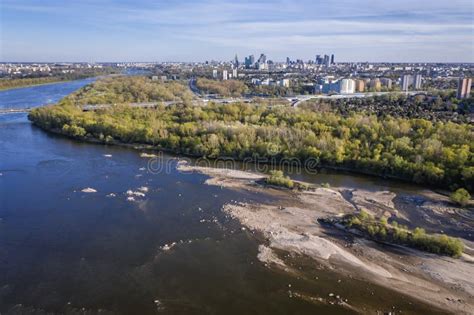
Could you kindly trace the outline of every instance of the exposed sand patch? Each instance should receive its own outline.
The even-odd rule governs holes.
[[[191,166],[184,163],[178,163],[177,170],[183,172],[196,172],[207,175],[212,177],[205,181],[205,184],[210,185],[219,186],[229,188],[243,188],[247,185],[254,183],[255,181],[262,180],[266,176],[262,174],[256,174],[238,170],[228,169],[211,168],[207,167]]]
[[[155,154],[151,154],[143,152],[143,153],[140,154],[140,157],[145,158],[154,158],[158,156]]]
[[[271,248],[264,245],[259,245],[259,252],[257,256],[258,259],[262,262],[268,264],[274,264],[282,268],[287,268],[287,267],[283,260],[280,259]]]
[[[388,191],[376,191],[376,192],[364,190],[351,190],[352,196],[352,201],[356,204],[359,209],[363,209],[368,212],[378,217],[392,217],[406,219],[395,207],[393,200],[396,196],[396,194],[392,192]]]
[[[224,207],[224,211],[233,217],[239,219],[244,225],[253,230],[257,230],[263,233],[270,242],[270,247],[306,255],[315,258],[326,260],[333,259],[341,261],[363,270],[369,273],[375,273],[382,277],[390,278],[391,274],[387,271],[375,265],[362,261],[351,253],[333,242],[316,234],[322,234],[319,224],[315,221],[317,212],[306,209],[294,208],[287,208],[280,210],[276,207],[261,205],[229,204]]]
[[[259,248],[259,259],[266,263],[270,262],[280,268],[284,268],[284,261],[274,255],[272,248],[308,256],[338,271],[400,292],[458,314],[471,314],[474,307],[474,265],[470,256],[466,255],[460,259],[439,256],[401,247],[394,247],[395,251],[388,251],[372,242],[364,239],[356,238],[354,242],[348,242],[341,237],[327,235],[325,228],[318,223],[317,218],[355,212],[362,208],[378,216],[389,216],[402,217],[393,204],[396,194],[388,191],[373,192],[364,190],[351,190],[350,202],[342,196],[341,192],[348,192],[343,188],[339,189],[318,188],[313,191],[297,192],[285,190],[266,189],[253,184],[264,176],[232,170],[193,167],[185,165],[178,167],[188,171],[197,171],[213,177],[206,181],[207,184],[258,191],[272,192],[277,191],[283,198],[275,200],[274,204],[248,204],[236,203],[225,205],[222,209],[250,229],[261,232],[269,241],[269,246]]]
[[[96,193],[97,191],[98,190],[89,187],[87,188],[85,188],[81,190],[81,192],[86,193]]]

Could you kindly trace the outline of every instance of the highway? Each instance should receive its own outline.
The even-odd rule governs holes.
[[[346,94],[324,95],[297,95],[289,97],[285,97],[291,104],[292,107],[298,107],[302,103],[311,99],[341,99],[362,98],[387,95],[390,94],[398,94],[403,93],[407,95],[424,94],[428,93],[425,91],[411,91],[409,92],[374,92],[360,93]],[[254,96],[250,96],[233,98],[219,98],[218,96],[209,94],[210,95],[202,95],[196,85],[196,78],[189,79],[189,86],[190,90],[194,93],[194,95],[206,103],[211,101],[217,103],[232,103],[241,102],[248,103],[253,101]],[[265,98],[265,97],[258,96],[258,97]]]

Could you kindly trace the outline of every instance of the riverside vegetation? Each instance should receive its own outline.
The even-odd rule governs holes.
[[[389,223],[385,217],[379,220],[363,210],[360,213],[347,215],[340,219],[336,219],[335,222],[339,223],[348,228],[354,228],[370,238],[375,240],[404,245],[432,253],[457,257],[461,256],[464,248],[464,244],[461,240],[445,235],[439,235],[427,234],[423,228],[416,228],[412,231],[405,226],[398,225],[396,221]],[[334,223],[330,219],[329,222]]]
[[[105,75],[117,73],[117,70],[111,68],[107,68],[95,69],[77,69],[76,72],[70,73],[55,73],[50,76],[35,76],[20,78],[4,78],[0,79],[0,90],[4,90],[23,87],[30,86],[59,82],[76,80]]]
[[[378,117],[374,115],[352,113],[344,116],[338,113],[322,113],[306,108],[270,107],[257,104],[209,104],[205,106],[191,106],[192,95],[183,82],[162,83],[143,77],[121,77],[101,80],[82,89],[61,100],[57,105],[38,108],[29,113],[29,119],[39,127],[79,139],[100,141],[106,143],[142,143],[177,153],[215,158],[222,157],[264,159],[294,159],[303,163],[310,159],[318,161],[320,166],[349,169],[353,171],[398,178],[418,183],[425,183],[455,190],[462,187],[472,191],[474,187],[474,132],[472,124],[445,122],[414,118]],[[125,104],[132,102],[164,101],[166,100],[180,100],[183,104],[167,106],[161,105],[153,109],[134,108]],[[93,112],[83,112],[80,105],[109,103],[117,105]]]

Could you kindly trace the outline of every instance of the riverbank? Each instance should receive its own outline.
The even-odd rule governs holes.
[[[23,84],[17,85],[10,87],[1,87],[0,85],[0,91],[6,91],[24,88],[31,87],[47,85],[52,84],[60,83],[69,82],[77,80],[78,79],[67,79],[63,80],[56,80],[48,81],[43,83],[27,84]],[[86,78],[82,78],[84,79],[88,78],[87,76]]]
[[[343,231],[320,225],[317,220],[324,217],[355,213],[358,208],[365,208],[373,214],[408,219],[410,215],[396,208],[392,200],[397,196],[394,192],[386,191],[373,192],[362,190],[351,190],[352,196],[348,196],[348,189],[343,187],[331,188],[317,188],[313,191],[297,192],[289,190],[265,188],[254,183],[261,175],[243,172],[179,165],[178,169],[186,172],[195,171],[212,177],[205,182],[210,185],[217,185],[233,189],[243,189],[271,195],[275,201],[267,204],[235,203],[225,205],[222,210],[250,230],[261,233],[268,242],[260,250],[259,259],[275,268],[291,271],[291,267],[285,264],[285,258],[277,255],[275,251],[281,250],[298,255],[308,256],[319,263],[348,277],[352,277],[377,284],[418,299],[421,301],[457,314],[470,314],[470,310],[474,309],[474,282],[471,276],[474,272],[474,243],[464,239],[466,250],[461,258],[455,259],[426,253],[400,246],[388,246],[352,236]],[[432,192],[430,206],[435,203],[439,209],[443,206],[443,197]],[[463,220],[458,217],[451,220]]]
[[[31,78],[9,79],[0,79],[0,91],[5,91],[17,89],[22,88],[38,86],[46,85],[58,83],[62,83],[93,78],[101,79],[102,78],[119,75],[115,73],[103,72],[98,72],[96,73],[86,74],[82,75],[70,76],[59,76],[47,77]]]
[[[47,130],[58,129],[68,136],[80,139],[95,138],[110,142],[153,144],[156,149],[170,151],[176,154],[214,158],[231,158],[237,161],[253,159],[281,164],[297,162],[300,167],[315,169],[322,167],[348,170],[359,173],[375,175],[382,178],[395,178],[414,183],[431,185],[450,190],[462,187],[472,191],[472,150],[470,144],[474,138],[473,129],[467,124],[442,123],[416,119],[388,118],[355,114],[348,117],[332,113],[325,113],[299,108],[273,108],[257,104],[209,104],[205,106],[191,106],[188,87],[178,83],[162,83],[143,78],[126,78],[97,82],[91,89],[85,89],[73,94],[54,106],[36,109],[28,117],[37,125]],[[80,105],[92,102],[125,104],[143,100],[148,101],[160,101],[174,98],[180,100],[180,104],[149,109],[134,108],[129,106],[115,106],[102,111],[86,112],[80,111]],[[463,157],[452,160],[453,155]],[[97,92],[102,96],[97,100]]]

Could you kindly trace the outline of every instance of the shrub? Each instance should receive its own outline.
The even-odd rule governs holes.
[[[355,227],[361,231],[366,233],[372,239],[387,241],[408,246],[433,253],[458,257],[462,254],[464,247],[462,240],[444,235],[433,235],[427,234],[425,230],[418,227],[411,231],[405,226],[399,226],[398,223],[389,224],[385,218],[378,220],[363,210],[359,214],[346,216],[341,222],[348,227]]]
[[[450,195],[450,199],[455,203],[463,207],[467,205],[468,204],[471,197],[469,193],[466,189],[462,188],[460,188],[458,189]]]
[[[292,189],[294,187],[294,183],[289,177],[285,176],[284,176],[283,172],[278,170],[273,170],[275,171],[270,171],[270,176],[266,179],[266,183],[272,185],[280,186]]]

